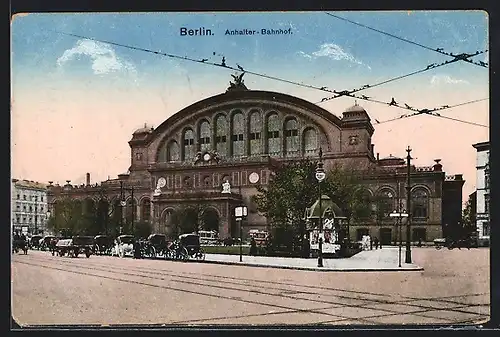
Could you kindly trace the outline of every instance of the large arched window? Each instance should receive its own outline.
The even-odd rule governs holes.
[[[363,219],[367,219],[371,218],[374,214],[376,209],[376,205],[373,201],[372,193],[367,189],[363,188],[357,191],[360,194],[356,196],[360,202],[356,204],[353,210],[357,218]]]
[[[180,159],[180,154],[179,147],[178,143],[174,140],[172,140],[168,143],[167,150],[167,161],[179,161]]]
[[[296,119],[288,119],[285,124],[285,147],[287,156],[297,156],[299,153],[299,145],[298,128],[298,124]]]
[[[249,151],[250,155],[255,155],[263,153],[262,148],[261,132],[262,130],[262,117],[259,111],[252,111],[250,114],[250,132],[249,136],[250,141],[249,144]]]
[[[390,189],[386,188],[382,190],[377,194],[377,219],[380,220],[386,219],[390,217],[390,213],[393,212],[395,203],[395,192]]]
[[[184,131],[183,138],[183,144],[184,148],[183,155],[183,160],[189,160],[194,158],[195,156],[194,131],[190,129],[188,129]]]
[[[210,125],[208,121],[205,120],[201,122],[199,129],[199,143],[202,151],[210,150],[211,146],[210,127]]]
[[[215,121],[216,138],[215,140],[216,146],[216,150],[221,157],[226,157],[227,155],[227,143],[228,129],[228,125],[226,117],[223,115],[218,115]]]
[[[421,188],[419,188],[412,191],[412,201],[411,199],[412,205],[412,215],[411,213],[412,218],[426,219],[428,216],[428,196],[427,191]]]
[[[313,156],[317,155],[318,145],[318,139],[316,130],[312,128],[309,128],[305,130],[303,138],[304,138],[304,155],[307,156]]]
[[[244,155],[244,117],[242,113],[238,111],[238,112],[233,115],[232,120],[232,157],[239,157]]]
[[[147,198],[142,201],[141,210],[141,220],[149,222],[151,217],[151,203],[150,199],[147,199]]]
[[[269,115],[267,119],[267,146],[269,155],[279,155],[281,151],[280,132],[280,123],[278,114],[274,113]]]

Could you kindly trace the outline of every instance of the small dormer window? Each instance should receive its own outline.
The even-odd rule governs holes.
[[[141,161],[142,159],[142,153],[141,152],[137,152],[136,155],[136,159],[137,161]]]

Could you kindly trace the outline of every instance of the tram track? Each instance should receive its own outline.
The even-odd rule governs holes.
[[[14,262],[27,264],[33,266],[76,273],[82,273],[78,270],[67,270],[71,268],[91,270],[98,273],[110,273],[114,275],[143,278],[164,282],[172,282],[178,284],[219,290],[227,293],[231,291],[242,292],[248,296],[266,296],[270,297],[328,305],[326,308],[304,309],[287,306],[231,296],[222,296],[218,294],[212,294],[202,291],[194,291],[168,285],[166,289],[189,292],[197,295],[212,296],[220,298],[273,307],[281,310],[274,313],[297,312],[305,312],[326,314],[323,310],[333,308],[362,308],[368,304],[404,304],[416,309],[408,313],[415,314],[424,313],[430,310],[441,310],[436,308],[410,303],[404,300],[364,299],[360,298],[358,293],[355,297],[338,294],[321,294],[325,296],[332,296],[333,300],[327,300],[311,297],[318,296],[316,291],[284,288],[279,286],[304,287],[306,286],[293,283],[250,279],[238,277],[229,277],[218,275],[177,271],[170,269],[130,266],[119,266],[113,265],[111,272],[109,263],[100,263],[83,259],[73,259],[65,261],[48,256],[35,256],[31,255],[29,259],[33,264],[26,261],[22,258],[15,258]],[[162,286],[99,274],[83,273],[88,276],[103,277],[125,282],[133,282],[144,285],[155,286]],[[363,317],[368,324],[368,319],[402,314],[378,307],[377,311],[386,312],[382,314]],[[348,290],[334,288],[320,287],[323,291],[346,292],[351,295]],[[351,304],[338,302],[342,300],[364,300],[365,303]],[[346,320],[351,318],[342,316],[338,314],[332,315],[337,319],[328,321],[324,323],[334,322],[338,320]],[[460,307],[440,309],[470,314],[470,311],[462,311]],[[292,295],[299,294],[310,296],[310,298],[303,298]],[[189,320],[189,322],[206,321],[207,319]],[[385,295],[370,293],[377,296],[388,297]],[[466,306],[460,303],[454,304],[459,305]],[[76,261],[81,262],[75,265]]]

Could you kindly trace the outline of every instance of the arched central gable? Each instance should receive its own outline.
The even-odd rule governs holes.
[[[309,138],[314,130],[322,139],[321,143],[328,146],[323,150],[336,152],[340,150],[340,130],[341,120],[336,116],[321,107],[296,97],[278,93],[262,91],[242,91],[227,93],[211,97],[193,104],[176,113],[155,129],[147,138],[148,148],[156,162],[163,157],[162,152],[167,143],[173,139],[181,144],[185,141],[179,131],[188,128],[198,131],[200,120],[207,120],[211,128],[211,137],[203,135],[203,149],[216,149],[220,147],[227,148],[228,156],[240,156],[255,153],[254,149],[258,148],[256,136],[262,137],[262,148],[268,150],[270,139],[278,134],[283,143],[272,147],[291,154],[295,151],[300,151],[300,147],[294,143],[299,141],[303,150],[302,140],[306,131]],[[247,127],[251,112],[260,111],[263,125],[260,133]],[[218,134],[220,128],[217,124],[216,116],[225,115],[228,127],[226,140],[227,144],[221,143]],[[279,114],[280,132],[276,130],[267,130],[266,116],[274,110]],[[293,124],[285,122],[297,117],[308,124],[300,129]],[[243,112],[243,117],[236,117],[236,126],[234,116],[236,110]],[[196,135],[195,143],[199,142],[200,135]],[[241,134],[241,127],[245,128],[245,134]],[[202,150],[197,144],[196,151]],[[316,142],[308,142],[308,147]],[[208,140],[212,144],[205,144]],[[285,129],[290,126],[292,130]],[[285,140],[285,135],[289,136]]]

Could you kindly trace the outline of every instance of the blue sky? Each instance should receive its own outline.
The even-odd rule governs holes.
[[[57,31],[188,57],[219,62],[224,54],[227,65],[239,64],[249,70],[298,82],[340,90],[353,89],[365,84],[372,84],[422,69],[432,63],[440,63],[451,58],[327,15],[323,12],[259,13],[219,13],[32,14],[15,17],[12,24],[13,164],[13,174],[21,178],[46,181],[51,180],[81,179],[86,171],[94,172],[97,180],[125,172],[129,164],[128,141],[132,132],[146,122],[155,126],[185,106],[207,97],[224,92],[233,72],[226,69],[180,60],[60,34]],[[474,185],[474,150],[469,144],[488,140],[488,129],[467,125],[426,116],[422,116],[376,126],[374,141],[382,155],[404,153],[405,145],[412,144],[420,154],[417,164],[431,165],[433,157],[442,157],[446,171],[465,172],[469,191]],[[484,11],[403,11],[399,12],[335,12],[331,13],[430,47],[457,53],[488,49],[488,18]],[[462,61],[361,92],[371,97],[384,101],[396,100],[420,108],[450,105],[488,97],[488,70]],[[246,74],[244,83],[251,89],[283,92],[316,102],[329,94]],[[444,111],[443,115],[488,125],[489,105],[486,101]],[[372,119],[383,120],[398,117],[406,111],[364,101],[359,103],[367,109]],[[225,30],[244,29],[291,29],[294,34],[283,36],[225,36]],[[319,105],[338,115],[354,102],[352,98],[340,98]],[[43,171],[29,166],[33,153],[44,158],[60,158],[58,163]],[[86,140],[91,134],[95,138],[105,132],[116,136],[106,141],[106,149],[95,152]],[[180,27],[212,29],[214,36],[179,36]],[[426,142],[427,137],[441,138],[452,129],[466,135],[455,140],[447,139],[438,146]],[[76,156],[66,149],[69,138],[73,144],[84,144]],[[476,61],[489,61],[487,53],[474,57]],[[458,154],[457,141],[461,142],[462,157]],[[65,134],[56,139],[53,134]]]

